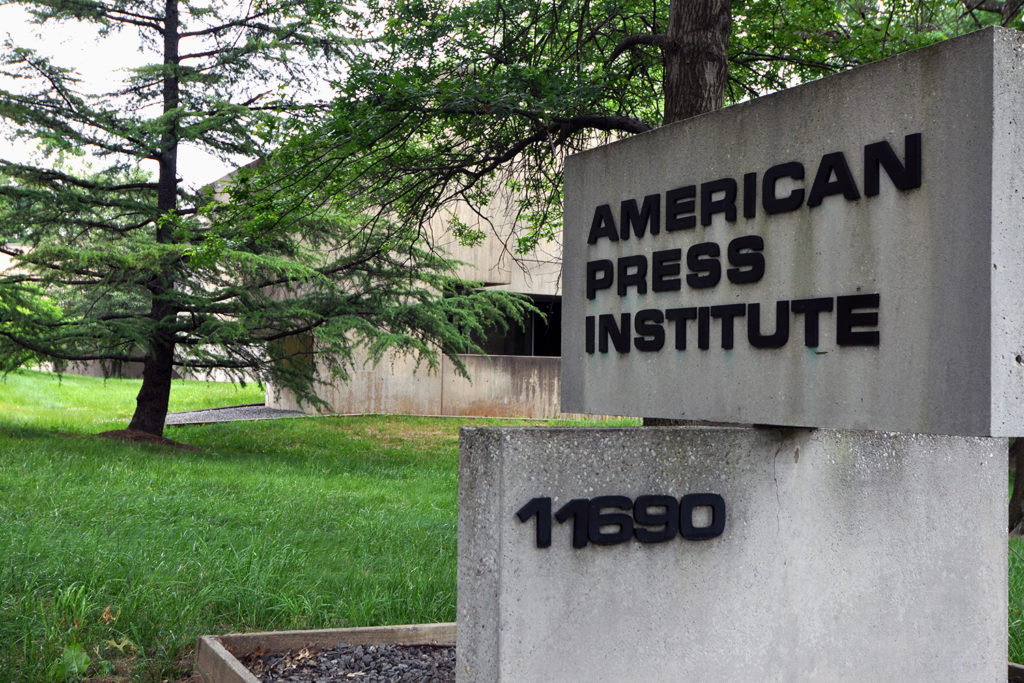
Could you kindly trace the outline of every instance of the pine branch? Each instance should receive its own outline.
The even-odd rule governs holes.
[[[26,349],[43,357],[72,362],[106,361],[125,362],[144,362],[147,357],[113,353],[70,353],[58,350],[48,345],[44,347],[4,329],[0,329],[0,337],[6,338],[17,346]]]
[[[269,9],[263,11],[248,15],[242,18],[204,29],[193,31],[186,31],[179,34],[181,39],[194,37],[219,34],[232,29],[241,27],[250,28],[257,28],[271,33],[272,29],[269,25],[258,23],[254,23],[254,20],[272,15],[273,11]]]
[[[120,192],[139,189],[152,190],[157,189],[157,183],[151,182],[142,182],[115,184],[105,184],[86,180],[52,169],[46,169],[15,162],[0,158],[0,172],[13,174],[18,177],[40,182],[59,181],[66,184],[96,192]]]

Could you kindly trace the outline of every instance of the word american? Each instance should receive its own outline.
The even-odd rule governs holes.
[[[635,197],[621,201],[618,223],[609,204],[601,204],[595,208],[587,243],[593,245],[603,238],[611,241],[628,240],[632,234],[639,240],[647,234],[658,235],[661,231],[672,232],[696,228],[698,218],[702,226],[709,227],[715,214],[723,214],[727,222],[735,222],[740,212],[747,219],[756,217],[759,207],[768,215],[795,211],[806,205],[811,208],[818,206],[829,196],[841,195],[848,200],[859,200],[862,195],[844,152],[825,153],[820,159],[809,190],[799,184],[806,176],[805,166],[797,160],[771,166],[763,173],[759,183],[756,171],[744,174],[741,180],[729,177],[674,188],[662,193],[646,195],[639,204]],[[883,169],[896,188],[903,191],[920,187],[922,179],[921,133],[913,133],[904,138],[904,161],[900,159],[888,141],[884,140],[865,145],[863,151],[863,196],[871,197],[879,194]],[[795,185],[784,196],[779,193],[779,180],[788,179]]]

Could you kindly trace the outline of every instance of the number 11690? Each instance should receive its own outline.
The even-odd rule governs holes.
[[[695,493],[686,495],[679,499],[666,495],[642,495],[633,500],[625,496],[614,495],[571,499],[554,514],[554,520],[562,525],[572,519],[572,548],[583,548],[589,543],[599,545],[615,545],[635,539],[642,543],[655,543],[666,542],[678,536],[688,540],[706,540],[723,534],[726,516],[724,499],[720,495],[712,493]],[[518,510],[516,517],[525,524],[532,516],[536,518],[536,547],[543,548],[551,546],[552,520],[552,501],[550,497],[535,497]],[[699,527],[694,525],[694,511],[699,508],[708,508],[710,512],[710,523]]]

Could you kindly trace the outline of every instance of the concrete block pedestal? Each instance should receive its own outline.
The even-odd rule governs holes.
[[[972,680],[1006,680],[1006,440],[841,431],[679,427],[675,428],[465,428],[460,439],[458,618],[459,683],[486,681]],[[679,499],[693,493],[718,494],[725,505],[725,529],[715,538],[642,543],[634,537],[607,545],[572,546],[576,517],[556,518],[570,500],[658,495]],[[536,498],[551,498],[551,546],[538,548],[538,513],[521,522],[516,513]],[[613,538],[620,528],[614,523],[593,529],[598,538]],[[699,506],[690,521],[699,528],[712,522]],[[632,521],[628,525],[658,533],[667,527]],[[637,516],[638,512],[609,507],[597,513]]]

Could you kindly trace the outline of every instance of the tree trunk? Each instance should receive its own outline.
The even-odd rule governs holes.
[[[671,0],[664,52],[664,91],[665,103],[663,124],[666,124],[719,109],[724,105],[724,97],[728,74],[728,53],[731,28],[731,13],[730,0]]]
[[[142,386],[137,397],[137,406],[128,429],[162,436],[169,402],[169,396],[173,374],[173,363],[174,349],[173,344],[158,344],[151,351],[144,365]]]
[[[1008,527],[1011,532],[1019,526],[1024,519],[1024,438],[1016,438],[1008,451],[1014,462],[1015,475],[1013,491],[1009,501],[1008,518]]]
[[[172,379],[174,351],[173,326],[177,311],[167,300],[167,296],[174,288],[173,264],[166,263],[166,270],[147,283],[152,302],[149,316],[153,323],[153,331],[143,371],[143,380],[129,429],[161,436],[166,418]],[[177,205],[177,155],[178,137],[176,120],[170,120],[162,133],[158,155],[159,167],[157,205],[160,219],[175,214]],[[163,114],[178,108],[180,100],[180,85],[176,69],[179,61],[179,25],[178,0],[166,0],[163,36],[164,40],[163,63],[169,70],[163,74]],[[157,242],[168,243],[172,238],[173,221],[159,220],[156,227]]]

